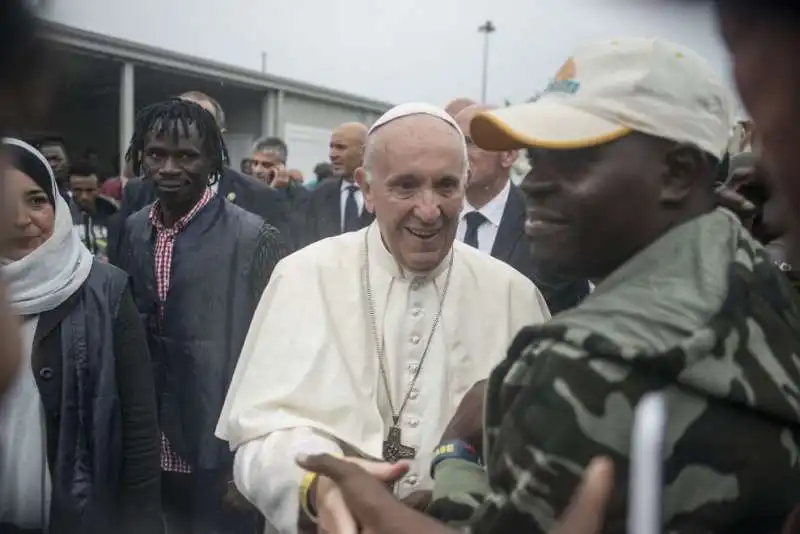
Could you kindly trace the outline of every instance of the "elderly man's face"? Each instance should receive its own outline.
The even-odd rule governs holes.
[[[459,214],[462,208],[464,189],[465,165],[462,141],[455,130],[441,120],[430,117],[411,117],[397,122],[408,121],[409,126],[419,126],[412,134],[398,125],[390,124],[385,127],[387,137],[391,132],[391,139],[384,139],[383,147],[375,157],[372,172],[372,181],[368,183],[364,169],[358,169],[357,178],[363,190],[368,206],[374,210],[383,238],[392,254],[402,266],[414,272],[423,273],[435,269],[443,260],[451,248],[455,238]]]

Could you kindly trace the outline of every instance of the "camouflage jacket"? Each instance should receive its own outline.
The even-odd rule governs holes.
[[[463,528],[469,533],[548,533],[565,509],[586,465],[594,456],[605,455],[615,462],[615,490],[608,512],[604,533],[625,533],[629,444],[634,408],[645,392],[661,389],[667,396],[669,415],[664,452],[664,533],[776,533],[794,506],[800,502],[800,358],[800,310],[795,292],[761,247],[728,211],[718,210],[672,230],[604,280],[582,304],[545,324],[522,331],[490,379],[486,400],[485,443],[488,490],[485,495],[452,495],[435,502],[432,510],[443,520],[463,519],[466,509],[473,515]]]

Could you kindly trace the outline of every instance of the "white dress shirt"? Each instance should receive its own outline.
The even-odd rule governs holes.
[[[505,208],[509,197],[511,184],[510,179],[501,191],[496,196],[480,209],[475,209],[465,198],[464,205],[461,213],[456,238],[463,243],[467,229],[466,214],[476,211],[480,213],[486,218],[487,222],[483,223],[478,229],[478,249],[482,252],[490,254],[494,245]]]
[[[345,180],[341,180],[340,201],[340,227],[344,232],[345,222],[345,215],[346,203],[349,196],[349,192],[348,187],[356,185],[355,182],[349,182]],[[358,188],[354,193],[354,197],[358,208],[358,213],[361,217],[364,207],[364,199],[362,191]]]

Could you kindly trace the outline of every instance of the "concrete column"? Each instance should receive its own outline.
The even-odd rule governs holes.
[[[275,111],[274,116],[274,125],[275,131],[274,135],[283,138],[284,134],[284,121],[283,114],[284,92],[283,90],[279,90],[276,94]]]
[[[274,108],[275,92],[269,89],[263,96],[261,108],[261,126],[260,135],[261,137],[274,135],[274,123],[273,119],[274,113]]]
[[[133,64],[125,62],[121,67],[120,84],[119,119],[120,170],[124,169],[125,165],[125,154],[131,137],[133,133],[135,117],[135,69]]]

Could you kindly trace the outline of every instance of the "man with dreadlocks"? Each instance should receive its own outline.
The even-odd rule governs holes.
[[[158,200],[126,219],[119,264],[130,274],[138,308],[147,321],[148,341],[155,365],[162,435],[163,504],[169,532],[254,532],[257,515],[228,509],[224,499],[231,476],[233,457],[224,443],[214,438],[214,428],[250,322],[263,291],[277,262],[287,253],[279,232],[259,217],[240,208],[214,192],[210,185],[224,170],[227,153],[221,132],[212,115],[194,102],[176,99],[150,105],[139,113],[126,158],[132,161],[135,172],[154,182]]]
[[[291,245],[295,245],[290,226],[290,217],[288,207],[281,193],[256,179],[230,168],[226,159],[223,171],[211,185],[216,193],[249,212],[260,216],[268,223],[278,229],[286,242]],[[123,198],[119,213],[123,220],[133,213],[154,201],[157,195],[155,183],[146,179],[136,179],[128,181],[124,188]],[[224,110],[217,101],[207,94],[197,91],[190,91],[179,95],[180,99],[196,103],[212,114],[218,127],[223,134],[226,130],[226,122]],[[109,239],[109,258],[114,264],[120,253],[119,247],[120,237],[115,235]]]

